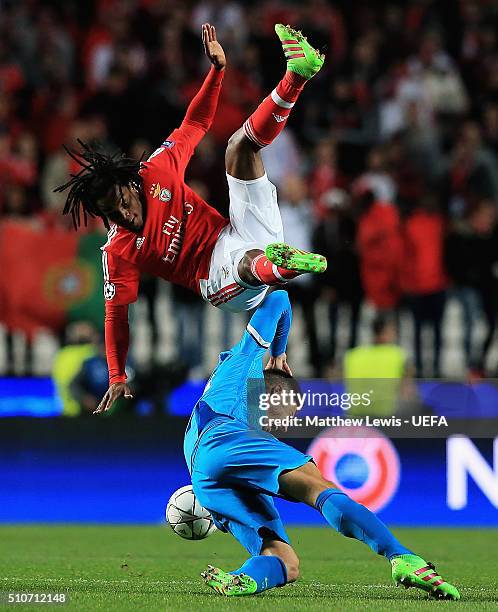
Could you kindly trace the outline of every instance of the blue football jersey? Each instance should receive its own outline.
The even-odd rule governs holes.
[[[265,391],[263,373],[263,355],[269,350],[272,356],[277,356],[285,352],[292,319],[292,311],[287,292],[280,290],[271,293],[253,315],[246,328],[240,341],[231,349],[220,354],[218,363],[206,385],[204,392],[194,409],[187,430],[185,442],[186,455],[189,454],[188,449],[194,445],[195,441],[207,422],[217,415],[227,416],[252,425],[251,416],[257,416],[256,411],[251,410],[260,393]]]

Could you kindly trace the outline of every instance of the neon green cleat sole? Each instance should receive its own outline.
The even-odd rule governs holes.
[[[285,269],[292,270],[303,273],[323,273],[327,268],[327,261],[325,257],[321,255],[307,252],[283,243],[274,243],[267,246],[265,250],[266,257],[274,264]]]
[[[323,67],[325,56],[316,49],[310,45],[305,36],[300,31],[292,29],[289,25],[275,24],[275,31],[282,44],[287,63],[288,70],[296,73],[306,79],[311,79]]]
[[[207,570],[201,573],[204,582],[218,594],[229,597],[245,596],[255,594],[257,588],[257,584],[255,580],[246,574],[231,574],[208,564]]]
[[[438,599],[455,600],[460,600],[460,594],[456,587],[447,582],[439,576],[435,570],[434,565],[415,555],[401,555],[392,559],[391,563],[392,567],[392,577],[396,586],[413,587],[421,589],[428,593],[430,596]]]

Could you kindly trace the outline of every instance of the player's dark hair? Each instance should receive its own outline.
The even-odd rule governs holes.
[[[114,210],[113,205],[106,205],[103,199],[110,194],[110,190],[117,187],[123,200],[122,187],[134,186],[140,192],[142,185],[142,179],[139,173],[143,157],[139,160],[126,157],[123,153],[119,152],[111,154],[104,151],[98,147],[94,147],[78,139],[81,151],[74,151],[65,146],[64,148],[68,155],[82,167],[81,171],[76,174],[71,174],[71,180],[53,190],[58,193],[69,189],[63,213],[72,215],[74,227],[77,231],[81,224],[80,212],[83,211],[84,224],[86,225],[88,216],[101,218],[109,230],[108,214]]]
[[[296,393],[300,393],[301,389],[297,380],[286,371],[276,368],[272,368],[264,370],[264,377],[266,386],[270,388],[274,386],[279,385],[287,391],[293,390]]]
[[[391,315],[383,313],[378,313],[375,317],[372,322],[372,330],[375,337],[379,336],[381,334],[390,326],[395,324],[395,320]]]

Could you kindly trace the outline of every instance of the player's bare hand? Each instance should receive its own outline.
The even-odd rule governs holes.
[[[265,369],[276,369],[281,370],[292,376],[292,372],[287,362],[287,358],[285,353],[283,353],[275,358],[271,356],[267,364]]]
[[[226,66],[226,59],[224,51],[221,45],[217,40],[215,27],[207,23],[202,25],[202,39],[206,55],[217,70],[223,70]]]
[[[124,397],[125,399],[129,399],[133,398],[133,396],[130,389],[126,383],[118,382],[110,385],[110,386],[100,403],[93,413],[94,414],[99,414],[103,412],[108,411],[113,405],[115,401],[121,397]]]

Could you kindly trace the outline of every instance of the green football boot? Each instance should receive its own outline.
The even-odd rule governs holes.
[[[316,49],[310,45],[305,36],[299,31],[295,30],[288,25],[276,24],[275,31],[282,44],[287,63],[288,70],[294,72],[306,79],[311,79],[321,68],[324,62],[325,56]]]
[[[439,599],[456,600],[460,600],[460,594],[456,587],[445,581],[442,577],[438,575],[433,564],[415,555],[406,554],[395,557],[391,560],[393,580],[397,586],[401,585],[406,588],[415,587],[424,590],[432,597]]]
[[[246,574],[230,574],[218,568],[208,565],[207,570],[200,574],[206,584],[219,594],[229,597],[245,596],[254,594],[257,589],[257,584],[255,580]]]
[[[325,257],[321,255],[307,252],[283,243],[272,243],[266,247],[265,252],[266,257],[274,264],[285,269],[292,270],[302,273],[323,273],[327,268],[327,261]]]

